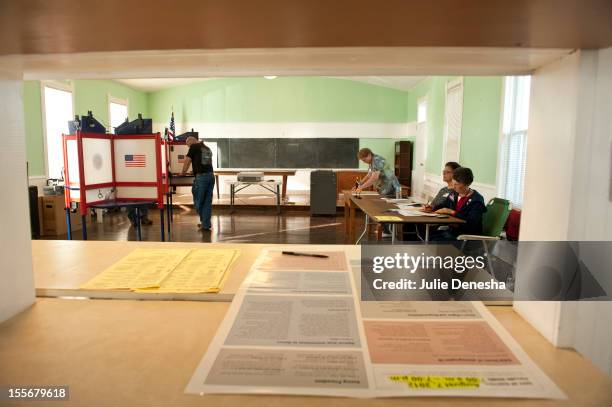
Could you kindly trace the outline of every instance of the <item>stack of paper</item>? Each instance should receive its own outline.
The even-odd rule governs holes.
[[[219,292],[231,266],[239,256],[239,250],[217,249],[194,249],[190,253],[161,283],[158,288],[139,290],[135,291],[140,292],[175,293],[215,293]]]
[[[214,293],[219,292],[231,266],[240,254],[238,250],[226,249],[136,249],[118,262],[82,285],[81,289],[100,290],[125,290],[141,292],[178,293]]]

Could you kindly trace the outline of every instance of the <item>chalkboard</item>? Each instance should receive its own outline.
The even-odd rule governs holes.
[[[357,155],[359,148],[359,139],[337,138],[338,139],[322,138],[317,140],[319,155],[319,162],[321,165],[317,168],[356,168],[359,166]]]
[[[319,153],[317,147],[317,139],[311,139],[277,139],[276,160],[276,168],[319,168]]]
[[[211,139],[203,138],[204,142],[217,142],[218,168],[289,168],[293,169],[310,168],[358,168],[358,160],[356,156],[359,148],[359,138],[303,138],[299,139],[279,138],[221,138]]]

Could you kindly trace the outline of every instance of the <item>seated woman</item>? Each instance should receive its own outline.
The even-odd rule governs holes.
[[[433,241],[449,241],[456,240],[457,236],[464,234],[473,234],[477,235],[482,234],[482,218],[487,209],[482,195],[469,187],[473,181],[473,173],[469,168],[459,167],[453,171],[453,190],[439,206],[432,208],[436,213],[450,215],[466,221],[463,224],[453,225],[447,230],[439,230],[433,233],[431,239]]]
[[[426,205],[421,208],[421,211],[426,212],[433,212],[434,208],[438,209],[441,208],[443,203],[452,191],[452,179],[454,170],[460,167],[460,164],[456,162],[447,162],[444,167],[442,173],[442,178],[446,185],[440,189],[434,198]],[[425,236],[425,225],[421,224],[413,224],[414,229],[406,227],[403,228],[404,232],[403,241],[418,241],[422,240],[422,236]]]
[[[444,167],[442,174],[442,179],[447,185],[443,187],[439,190],[437,194],[429,204],[423,207],[423,211],[429,212],[435,210],[432,208],[440,208],[448,196],[453,190],[453,174],[456,169],[460,167],[460,164],[456,162],[447,162]]]

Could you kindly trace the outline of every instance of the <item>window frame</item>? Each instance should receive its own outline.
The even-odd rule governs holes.
[[[427,92],[426,94],[418,98],[417,99],[417,118],[416,123],[419,124],[423,123],[427,123],[428,112],[429,108],[429,97],[428,99],[429,94]],[[421,104],[425,104],[425,119],[421,121],[419,121],[419,108]]]
[[[442,162],[440,171],[444,170],[444,164],[448,161],[446,156],[447,154],[447,147],[449,127],[448,120],[448,96],[449,90],[455,87],[461,87],[461,125],[459,131],[459,135],[457,139],[457,158],[450,160],[460,162],[461,152],[461,144],[463,125],[464,99],[465,95],[464,80],[463,76],[455,79],[445,82],[445,94],[444,117],[443,139],[442,152]]]
[[[68,81],[66,82],[50,80],[41,80],[40,83],[41,106],[43,141],[43,148],[44,168],[47,179],[51,178],[49,172],[48,145],[47,124],[46,119],[46,111],[45,88],[48,87],[57,90],[71,93],[72,109],[73,115],[76,115],[75,100],[74,81]]]
[[[522,196],[521,202],[513,202],[507,197],[509,156],[510,151],[509,148],[513,136],[517,136],[523,134],[525,146],[522,152],[522,166],[525,166],[527,153],[527,139],[529,135],[529,120],[525,130],[514,130],[516,118],[517,108],[516,109],[517,95],[519,87],[518,78],[522,76],[532,76],[530,75],[508,75],[503,77],[501,95],[501,101],[498,150],[497,183],[497,195],[510,201],[513,208],[521,209],[524,203],[524,196]],[[511,106],[506,106],[506,95],[507,91],[506,82],[509,78],[513,78],[513,93]],[[510,127],[508,135],[504,133],[504,119],[508,108],[511,108]],[[524,177],[521,184],[524,192]],[[531,83],[528,91],[531,93]],[[528,103],[531,104],[531,96]]]

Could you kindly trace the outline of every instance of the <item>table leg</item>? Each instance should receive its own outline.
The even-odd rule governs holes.
[[[82,230],[82,236],[83,240],[87,240],[87,225],[86,223],[87,217],[84,215],[81,216]]]
[[[287,182],[288,177],[287,175],[283,175],[282,177],[283,181],[282,188],[282,198],[284,202],[286,200]]]
[[[276,188],[277,206],[277,214],[280,214],[281,210],[280,205],[281,198],[280,193],[280,187],[277,183]],[[283,184],[283,188],[284,186],[286,184]]]
[[[355,243],[355,244],[359,244],[362,239],[366,234],[368,229],[369,219],[368,215],[366,213],[365,218],[364,230],[363,231]]]
[[[396,225],[394,222],[392,225],[392,244],[395,244],[396,238]]]
[[[164,208],[161,208],[160,211],[160,218],[161,236],[161,241],[164,242],[165,240],[165,227],[164,212]]]
[[[66,213],[66,217],[67,233],[67,238],[68,240],[72,240],[71,222],[70,213],[70,209],[68,208],[65,209]]]
[[[233,213],[234,211],[234,200],[235,190],[235,186],[234,184],[230,184],[230,212]]]
[[[174,221],[173,220],[173,192],[175,191],[171,191],[170,194],[170,206],[169,204],[170,210],[170,222]]]
[[[215,174],[215,180],[217,196],[218,200],[220,199],[219,181],[219,175]]]
[[[141,227],[140,210],[137,206],[135,209],[135,220],[136,228],[137,240],[140,241],[141,241]]]
[[[355,221],[356,215],[355,217],[356,210],[354,205],[349,200],[349,217],[350,231],[349,229],[350,240],[353,241],[355,237]]]
[[[428,242],[429,240],[429,226],[430,226],[429,224],[425,224],[425,242]]]
[[[349,206],[348,202],[345,198],[344,203],[344,212],[345,232],[345,236],[349,237],[350,239],[350,235],[349,232],[350,230],[349,219],[350,221]]]
[[[168,241],[172,240],[171,239],[171,224],[172,220],[171,211],[170,205],[167,205],[167,229]]]
[[[103,223],[103,216],[104,210],[102,209],[95,209],[96,213],[96,222],[99,223]]]

